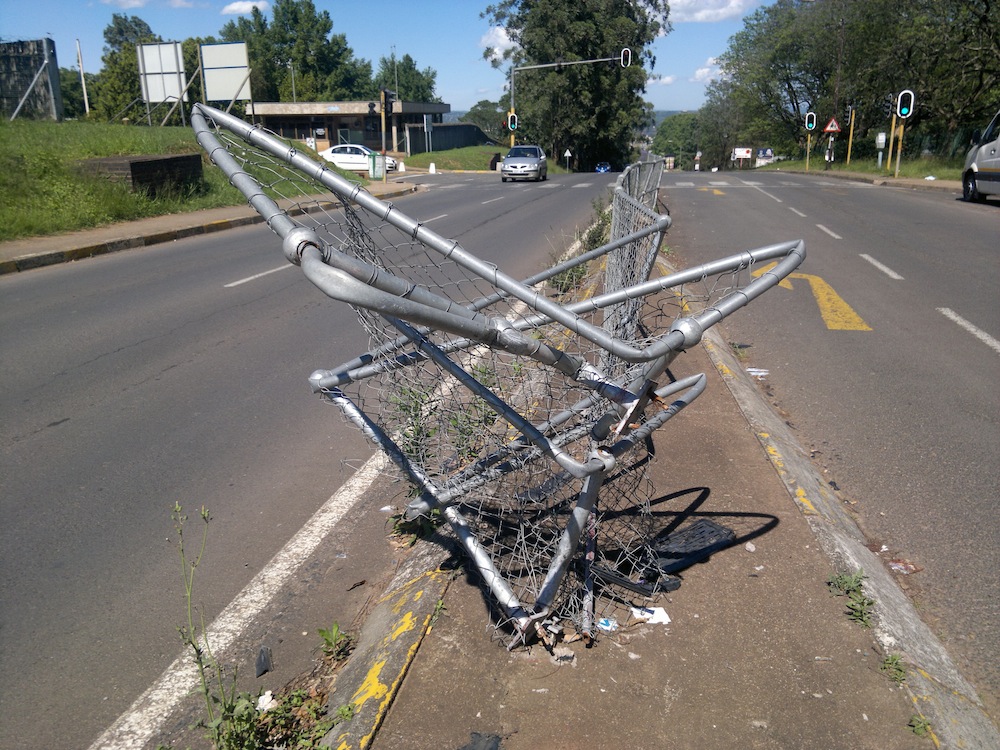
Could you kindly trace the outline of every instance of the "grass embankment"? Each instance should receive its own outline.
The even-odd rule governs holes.
[[[154,199],[142,192],[133,193],[127,184],[114,182],[104,177],[84,174],[78,163],[89,158],[123,155],[154,155],[196,153],[200,151],[191,128],[116,125],[82,122],[51,122],[13,121],[0,124],[0,240],[60,233],[153,216],[244,203],[242,196],[228,184],[223,174],[205,160],[203,185],[183,192],[160,194]]]
[[[246,199],[229,184],[226,176],[203,155],[203,179],[201,184],[185,190],[169,191],[161,190],[154,198],[142,191],[133,192],[127,184],[84,172],[79,165],[84,160],[102,157],[201,153],[192,129],[181,127],[154,127],[86,122],[4,121],[0,122],[0,241],[62,233],[155,216],[226,206],[245,205]],[[297,144],[300,150],[314,158],[319,158],[302,144]]]
[[[948,159],[940,157],[925,157],[915,158],[903,157],[899,167],[899,179],[925,179],[932,176],[937,180],[948,180],[961,181],[961,174],[965,159]],[[829,171],[851,174],[869,175],[874,178],[882,177],[892,180],[895,176],[895,160],[891,172],[886,169],[887,158],[883,162],[881,170],[874,159],[852,159],[850,166],[840,162],[835,162]],[[762,168],[773,171],[789,170],[801,171],[805,170],[805,159],[780,161]],[[809,171],[819,173],[825,171],[825,163],[821,154],[810,159]]]

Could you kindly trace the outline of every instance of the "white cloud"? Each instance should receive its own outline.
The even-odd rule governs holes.
[[[718,63],[718,58],[709,57],[704,65],[696,69],[691,81],[698,83],[708,83],[712,81],[717,80],[721,77],[721,69]]]
[[[255,6],[262,12],[266,12],[269,7],[269,3],[265,0],[238,0],[235,2],[231,2],[222,9],[221,15],[240,15],[249,14]]]
[[[649,75],[646,82],[650,85],[662,85],[666,86],[674,84],[677,80],[677,76],[671,75],[657,76],[659,75]]]
[[[743,17],[746,13],[757,6],[761,5],[761,0],[670,0],[670,22],[702,22],[709,23]]]
[[[489,31],[480,38],[479,46],[483,49],[494,49],[494,58],[500,59],[504,52],[514,47],[514,43],[510,39],[505,28],[499,27],[491,27]]]
[[[105,4],[112,5],[123,10],[127,10],[144,7],[147,4],[148,0],[101,0]]]
[[[194,8],[194,3],[190,0],[169,0],[169,5],[173,8]]]

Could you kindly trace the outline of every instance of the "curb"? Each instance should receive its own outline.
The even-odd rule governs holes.
[[[453,571],[441,569],[445,561],[452,553],[452,547],[447,538],[439,533],[426,540],[418,542],[364,622],[356,647],[349,660],[336,675],[326,706],[327,715],[334,715],[339,705],[353,704],[355,713],[352,719],[334,727],[321,744],[341,750],[363,750],[371,745],[425,636],[430,630],[446,591],[453,577]]]
[[[21,255],[12,259],[0,261],[0,275],[36,269],[51,265],[80,260],[120,251],[142,248],[195,236],[207,234],[260,223],[264,221],[255,211],[247,215],[184,226],[170,230],[128,235],[96,243],[87,244],[85,240],[81,240],[81,244],[65,249]],[[416,186],[408,185],[397,190],[381,193],[378,197],[383,200],[387,200],[416,192]],[[245,208],[233,206],[234,213]],[[41,240],[51,238],[34,238]]]
[[[886,653],[901,652],[909,665],[904,684],[914,705],[915,713],[930,720],[932,740],[937,748],[1000,748],[1000,733],[979,702],[974,689],[962,676],[942,644],[921,618],[915,607],[876,555],[867,548],[860,529],[835,495],[828,491],[788,426],[780,420],[763,400],[747,376],[738,375],[742,369],[716,330],[712,328],[705,333],[703,344],[708,354],[792,498],[807,520],[825,553],[838,567],[848,570],[863,570],[866,577],[865,588],[876,601],[877,624],[873,634]]]

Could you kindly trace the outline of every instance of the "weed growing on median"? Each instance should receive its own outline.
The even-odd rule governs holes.
[[[831,576],[827,584],[837,596],[847,596],[846,612],[849,618],[869,629],[872,625],[872,617],[875,601],[865,594],[863,584],[866,577],[862,569],[853,574],[839,574]]]
[[[906,670],[902,658],[899,654],[889,654],[883,660],[878,670],[898,685],[906,680]]]
[[[256,695],[237,691],[235,668],[229,675],[210,649],[203,618],[193,605],[195,575],[206,549],[210,513],[204,506],[198,511],[203,524],[198,550],[192,559],[185,548],[184,528],[188,518],[180,504],[176,502],[171,516],[177,535],[183,578],[186,609],[186,624],[178,628],[185,645],[191,649],[200,678],[200,692],[205,701],[206,715],[194,726],[204,728],[215,750],[264,750],[268,748],[318,748],[322,739],[337,725],[354,717],[357,708],[352,704],[341,705],[329,716],[326,711],[326,695],[314,689],[293,689],[286,695],[270,697],[270,692]],[[325,656],[333,662],[345,660],[354,646],[354,638],[335,623],[328,629],[319,629]],[[169,746],[160,745],[158,750],[169,750]]]
[[[914,714],[907,725],[916,736],[923,737],[930,735],[931,731],[931,725],[929,720],[925,717],[918,714]]]
[[[348,657],[354,645],[354,637],[342,630],[337,623],[333,623],[329,629],[320,628],[317,632],[323,640],[323,651],[325,656],[335,661],[342,661]]]

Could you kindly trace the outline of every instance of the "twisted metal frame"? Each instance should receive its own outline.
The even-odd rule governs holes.
[[[353,306],[370,339],[370,350],[338,366],[313,372],[310,385],[383,451],[412,492],[404,517],[442,515],[458,538],[488,591],[498,630],[514,636],[509,645],[537,636],[546,641],[557,618],[591,639],[606,610],[596,608],[599,596],[617,604],[636,592],[643,596],[664,589],[667,579],[656,572],[650,545],[656,535],[644,486],[653,433],[699,396],[707,385],[704,373],[675,379],[669,368],[676,357],[699,342],[704,331],[773,287],[801,264],[806,250],[798,240],[743,252],[686,270],[655,276],[656,262],[670,218],[652,211],[662,163],[626,172],[615,189],[612,240],[520,282],[306,156],[274,134],[200,103],[191,115],[198,142],[278,236],[284,253],[324,295]]]

